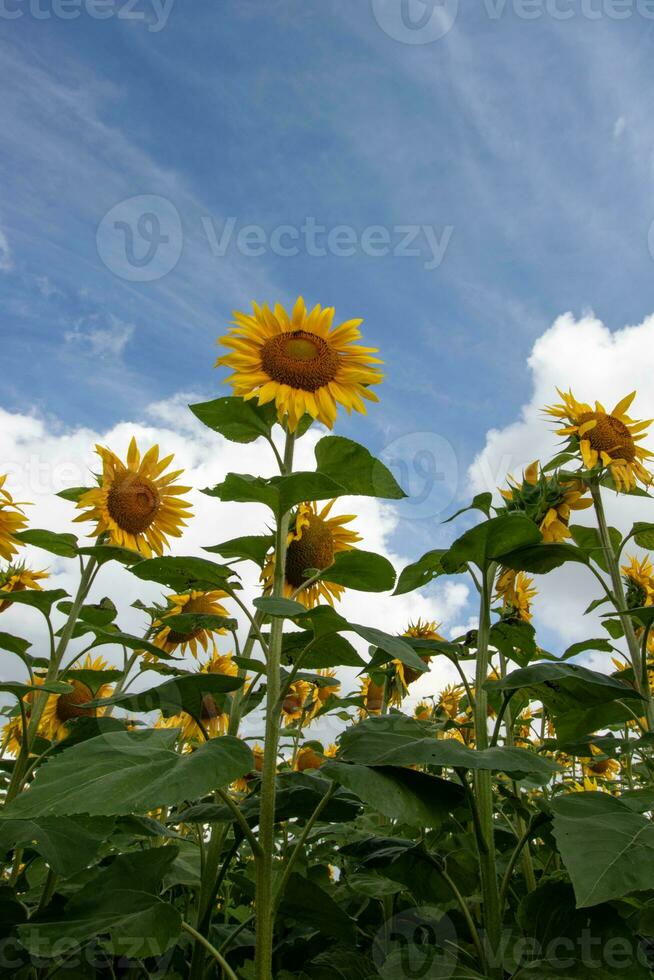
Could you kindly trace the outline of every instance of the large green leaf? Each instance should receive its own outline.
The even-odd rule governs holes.
[[[501,560],[503,556],[521,548],[537,544],[542,540],[542,535],[532,520],[520,514],[496,517],[477,525],[463,534],[442,557],[441,561],[444,570],[449,573],[457,573],[466,563],[472,563],[483,569],[491,562]]]
[[[202,549],[208,552],[219,554],[224,558],[230,560],[250,560],[256,563],[259,567],[263,567],[268,553],[274,544],[274,535],[252,535],[232,539],[217,545]]]
[[[334,563],[321,574],[321,578],[326,581],[359,591],[376,593],[390,591],[395,586],[395,572],[391,563],[384,557],[374,553],[353,549],[354,550],[341,552],[336,555]]]
[[[50,553],[61,557],[72,558],[77,557],[77,538],[71,533],[59,533],[38,529],[29,529],[16,533],[15,537],[24,543],[40,548]]]
[[[565,543],[538,544],[518,549],[502,556],[502,566],[518,571],[523,571],[535,574],[545,574],[569,562],[573,562],[588,565],[588,558],[581,549]]]
[[[634,537],[635,542],[641,547],[648,550],[654,550],[654,524],[643,522],[635,522],[629,535]]]
[[[366,448],[351,440],[337,436],[325,436],[316,445],[315,454],[318,472],[331,478],[343,486],[348,494],[390,499],[401,499],[406,496],[388,468],[371,454]]]
[[[321,669],[342,666],[361,668],[365,667],[365,662],[349,641],[337,633],[314,638],[313,633],[309,631],[284,633],[283,654],[286,662],[295,663],[299,656],[302,655],[301,665],[306,669]],[[310,643],[310,648],[304,653]]]
[[[3,603],[14,603],[31,607],[40,611],[43,615],[48,616],[53,605],[63,599],[68,597],[68,593],[62,589],[55,590],[31,590],[17,591],[9,593],[3,593],[2,598]]]
[[[140,852],[119,855],[106,870],[101,871],[72,896],[61,911],[54,915],[48,908],[19,928],[20,940],[32,954],[46,957],[60,954],[63,947],[68,952],[76,943],[82,944],[96,936],[108,935],[110,948],[115,956],[125,955],[133,958],[159,956],[177,941],[181,928],[181,913],[172,906],[156,896],[163,879],[177,856],[177,848],[172,845]]]
[[[562,859],[571,878],[579,908],[586,908],[640,891],[651,891],[654,878],[654,824],[612,796],[601,793],[576,793],[558,797],[552,804],[554,815],[554,833]]]
[[[134,693],[126,692],[90,703],[96,706],[118,705],[128,711],[143,712],[158,710],[167,718],[185,712],[197,719],[201,717],[204,698],[212,698],[219,707],[224,706],[224,695],[242,687],[245,681],[244,677],[206,673],[196,673],[169,680],[158,686]]]
[[[480,751],[469,749],[456,739],[436,739],[433,733],[419,722],[398,713],[388,715],[368,719],[346,730],[340,737],[339,759],[374,766],[395,766],[428,765],[475,770],[487,770],[511,773],[549,775],[557,771],[557,765],[529,750],[509,747],[498,747]]]
[[[361,765],[333,761],[325,764],[321,770],[323,774],[348,788],[364,802],[387,817],[419,827],[439,827],[450,812],[464,802],[465,794],[461,786],[433,776],[406,768],[381,767],[372,768]]]
[[[247,401],[239,397],[225,397],[206,402],[189,405],[190,410],[204,425],[218,432],[230,441],[245,444],[250,443],[262,436],[269,436],[272,426],[277,419],[277,415],[274,405],[260,406],[251,400]]]
[[[571,525],[570,530],[573,539],[579,548],[604,571],[608,572],[602,543],[599,532],[596,528],[577,525]],[[609,534],[614,551],[618,554],[622,541],[622,535],[616,528],[609,528]]]
[[[142,580],[153,581],[179,591],[194,589],[202,590],[223,589],[227,579],[235,574],[228,565],[221,565],[202,558],[194,557],[179,557],[167,556],[143,560],[131,567],[132,573]]]
[[[27,847],[32,846],[45,860],[55,873],[64,876],[71,876],[92,864],[102,845],[112,833],[115,822],[114,817],[99,817],[78,816],[74,817],[45,817],[34,820],[8,820],[0,823],[0,853],[19,846]]]
[[[488,691],[508,692],[523,690],[533,699],[542,701],[556,714],[623,699],[633,700],[642,698],[634,689],[616,679],[576,664],[555,662],[534,664],[514,671],[501,680],[486,682],[485,686]]]
[[[228,502],[258,503],[270,507],[277,519],[298,504],[307,501],[319,501],[338,497],[348,493],[343,486],[326,475],[314,472],[297,472],[287,476],[277,476],[269,478],[256,477],[246,474],[229,473],[223,482],[212,489],[206,489],[204,493]]]
[[[83,814],[98,815],[118,815],[148,811],[202,796],[243,776],[253,768],[252,752],[244,742],[229,736],[213,739],[192,753],[181,755],[174,750],[178,732],[174,730],[148,730],[132,732],[109,732],[73,746],[39,767],[32,785],[0,812],[0,819],[22,819]]]
[[[316,928],[320,934],[333,937],[354,946],[355,940],[354,921],[340,907],[328,893],[297,873],[292,873],[281,898],[281,913]]]
[[[397,586],[394,595],[403,595],[420,588],[423,588],[436,578],[445,573],[441,560],[446,551],[442,549],[436,549],[426,553],[416,562],[411,564],[404,568],[399,577]]]

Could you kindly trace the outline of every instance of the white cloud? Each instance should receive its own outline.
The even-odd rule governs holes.
[[[592,403],[598,399],[608,411],[626,394],[636,389],[638,396],[631,410],[634,417],[645,419],[654,418],[654,316],[649,316],[639,325],[629,325],[613,333],[591,313],[577,320],[569,313],[560,317],[536,342],[527,363],[532,375],[532,395],[515,422],[500,430],[492,429],[487,433],[485,445],[472,464],[469,474],[471,492],[492,491],[505,484],[508,471],[517,475],[534,459],[549,460],[557,450],[561,440],[553,432],[552,422],[542,415],[543,407],[559,399],[555,388],[572,389],[577,399]],[[567,566],[536,582],[541,592],[537,605],[537,621],[554,631],[566,644],[593,635],[602,636],[603,632],[596,619],[582,617],[583,610],[598,592],[593,578],[581,570]],[[635,520],[654,520],[650,502],[641,498],[611,495],[606,493],[606,504],[609,521],[616,527],[628,530]],[[593,520],[592,511],[585,511],[575,518],[576,523],[590,524]]]
[[[8,240],[6,235],[0,227],[0,271],[5,272],[9,272],[13,267],[13,260]]]
[[[202,548],[242,534],[263,532],[271,519],[268,511],[261,506],[222,503],[199,492],[221,481],[229,470],[272,475],[275,467],[265,446],[258,443],[247,446],[231,444],[196,421],[186,406],[193,397],[181,396],[152,405],[148,412],[149,421],[123,421],[104,433],[87,428],[64,429],[55,420],[0,411],[0,473],[8,473],[7,485],[17,499],[34,502],[29,509],[30,526],[83,535],[87,526],[73,523],[74,505],[55,496],[58,490],[71,486],[88,485],[98,465],[93,449],[96,443],[106,444],[123,457],[133,433],[142,448],[157,442],[165,453],[175,453],[175,464],[185,468],[184,481],[195,488],[191,495],[195,516],[181,539],[173,542],[173,553],[206,555]],[[399,597],[349,592],[339,608],[352,621],[377,627],[392,633],[400,632],[408,621],[421,617],[449,624],[463,616],[469,590],[460,582],[445,582],[436,586],[428,598],[418,594]],[[161,598],[161,588],[137,581],[122,566],[104,565],[91,594],[90,602],[110,594],[118,607],[121,627],[140,636],[145,625],[143,614],[130,607],[137,596],[145,601]],[[392,504],[364,498],[345,498],[335,506],[340,512],[357,514],[356,528],[363,537],[362,548],[387,554],[398,570],[410,561],[407,557],[391,553],[388,544],[399,520]],[[37,651],[43,653],[43,628],[37,612],[16,606],[2,613],[2,630],[28,636]],[[70,593],[76,586],[76,563],[27,548],[31,565],[38,567],[49,566],[52,576],[49,586],[65,588]],[[430,675],[420,679],[409,703],[413,704],[422,696],[435,693],[454,677],[450,665],[438,664]],[[320,432],[309,433],[298,446],[297,467],[314,468],[313,450]],[[257,590],[257,573],[254,566],[241,565],[246,596],[253,596]],[[340,671],[345,692],[355,688],[355,671]],[[20,664],[6,661],[5,671],[17,677]],[[357,644],[365,654],[366,644]]]
[[[88,356],[95,358],[119,359],[132,338],[135,328],[133,324],[124,322],[114,315],[108,314],[108,325],[97,325],[100,319],[96,314],[84,321],[80,321],[74,325],[73,329],[66,332],[64,338],[66,344],[74,347],[77,355]]]

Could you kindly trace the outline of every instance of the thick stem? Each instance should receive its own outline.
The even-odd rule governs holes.
[[[626,613],[627,603],[618,557],[615,552],[610,536],[602,499],[601,488],[597,480],[593,480],[590,485],[605,561],[610,574],[615,600],[627,643],[634,676],[638,691],[647,699],[647,720],[649,729],[654,731],[654,711],[646,671],[644,671],[639,642],[635,632],[632,618]]]
[[[283,630],[283,618],[275,617],[272,621],[268,648],[265,739],[261,786],[259,833],[259,843],[263,854],[256,860],[256,886],[255,895],[256,917],[255,940],[255,980],[271,980],[274,924],[273,882],[274,860],[274,823],[277,761],[280,721],[278,706],[281,687],[280,679]],[[284,590],[287,543],[291,512],[286,512],[278,521],[276,530],[273,598],[283,597]],[[294,444],[294,434],[287,433],[282,473],[287,474],[292,471]]]
[[[492,776],[490,770],[479,770],[475,773],[474,782],[483,846],[478,846],[479,855],[486,938],[491,966],[491,976],[501,976],[501,968],[494,966],[495,955],[500,949],[502,924],[496,862],[493,822],[493,803]],[[485,750],[489,745],[488,726],[488,702],[485,687],[489,664],[489,643],[491,598],[497,565],[492,563],[483,573],[481,594],[475,686],[475,735],[477,750]]]

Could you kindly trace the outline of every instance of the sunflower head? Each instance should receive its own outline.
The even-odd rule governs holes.
[[[591,758],[585,761],[583,767],[584,773],[592,778],[613,779],[622,770],[619,762],[606,756],[597,745],[590,743],[591,754]]]
[[[502,619],[517,619],[526,622],[530,622],[532,618],[531,605],[533,599],[537,594],[537,590],[533,586],[533,579],[521,571],[517,572],[511,569],[501,569],[496,584],[496,599],[502,602]]]
[[[648,555],[641,559],[631,556],[628,564],[622,567],[628,608],[632,609],[654,605],[654,569]]]
[[[430,721],[432,717],[433,707],[428,701],[420,701],[414,710],[414,717],[420,721]]]
[[[103,470],[98,479],[98,487],[88,491],[80,497],[76,507],[84,511],[75,521],[96,521],[95,535],[107,534],[112,544],[135,550],[150,558],[153,553],[160,555],[167,545],[169,536],[179,537],[190,515],[190,505],[180,497],[191,489],[177,485],[175,481],[183,471],[165,472],[174,456],[159,459],[159,447],[155,445],[141,458],[135,439],[131,439],[125,464],[108,448],[97,446],[96,450],[102,461]]]
[[[632,393],[623,399],[608,413],[599,401],[593,406],[577,401],[571,391],[567,393],[558,390],[563,402],[546,408],[546,413],[555,419],[564,421],[564,428],[557,430],[557,434],[568,437],[568,450],[580,454],[586,468],[590,471],[608,469],[617,491],[630,491],[634,489],[638,481],[647,486],[652,483],[653,477],[642,463],[653,455],[638,443],[645,438],[651,421],[634,421],[627,414],[637,392]]]
[[[451,719],[455,719],[458,714],[464,691],[462,685],[447,685],[440,694],[436,707],[446,713]]]
[[[0,475],[0,556],[9,562],[21,546],[21,542],[15,537],[16,533],[24,529],[27,525],[27,520],[19,504],[14,501],[9,491],[5,489],[6,475]]]
[[[539,462],[535,461],[524,471],[522,483],[509,477],[509,487],[500,491],[505,501],[506,511],[524,513],[538,526],[546,543],[564,541],[571,536],[568,525],[573,511],[585,509],[592,506],[592,500],[588,494],[588,489],[581,480],[562,480],[558,473],[548,474],[540,469]]]
[[[66,737],[68,730],[68,723],[80,717],[101,717],[106,709],[85,706],[92,700],[109,697],[113,690],[110,684],[100,684],[94,691],[86,678],[82,679],[76,676],[77,670],[102,672],[108,668],[107,662],[101,657],[93,658],[88,654],[80,668],[70,670],[65,677],[65,682],[71,685],[73,690],[67,693],[49,696],[39,726],[39,733],[50,741],[58,741]]]
[[[315,770],[320,768],[323,764],[325,760],[325,756],[317,748],[310,744],[307,744],[300,749],[296,755],[294,767],[296,771],[302,772],[308,770]]]
[[[281,710],[285,725],[288,726],[299,720],[300,721],[310,713],[311,707],[312,685],[304,680],[297,680],[290,685],[284,697]]]
[[[361,718],[365,718],[369,715],[380,715],[384,707],[385,691],[385,683],[376,681],[371,677],[363,677],[361,683],[360,694],[363,699],[363,706],[359,712]]]
[[[167,596],[167,608],[153,624],[154,634],[153,643],[168,653],[178,650],[183,651],[189,649],[197,659],[199,647],[205,652],[211,647],[212,653],[216,651],[214,636],[226,634],[225,628],[206,628],[201,625],[186,633],[177,631],[166,625],[166,620],[179,615],[192,615],[228,617],[228,612],[220,601],[228,597],[226,593],[220,590],[191,592]],[[150,658],[150,654],[144,654],[146,659]]]
[[[306,413],[332,429],[340,403],[349,413],[352,409],[366,413],[364,400],[377,401],[377,397],[369,388],[382,380],[375,349],[358,345],[360,320],[352,320],[333,327],[334,309],[315,306],[309,313],[301,296],[297,301],[290,316],[279,303],[272,310],[266,305],[260,307],[254,302],[252,314],[234,311],[234,328],[218,341],[231,352],[218,358],[216,365],[230,368],[233,372],[226,381],[232,385],[235,395],[246,399],[257,398],[260,405],[275,402],[278,418],[293,433]]]
[[[38,571],[29,569],[24,563],[9,565],[4,571],[0,572],[0,594],[19,592],[25,590],[43,590],[40,581],[49,578],[49,573],[44,570]],[[11,604],[6,601],[0,601],[0,613]]]
[[[339,552],[352,550],[357,542],[361,540],[360,535],[344,526],[355,519],[353,515],[329,516],[335,501],[331,501],[319,510],[317,503],[302,503],[296,511],[288,537],[285,570],[284,595],[288,597],[297,593],[296,599],[310,609],[323,599],[331,605],[340,598],[344,590],[342,586],[321,579],[303,587],[303,583],[317,570],[322,571],[329,568]],[[268,558],[261,574],[265,594],[271,594],[273,587],[275,564],[274,550]]]

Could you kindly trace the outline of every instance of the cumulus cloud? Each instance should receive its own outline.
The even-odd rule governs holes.
[[[472,464],[469,473],[470,492],[493,491],[506,484],[506,473],[518,474],[534,459],[549,460],[561,445],[550,421],[542,415],[543,407],[558,400],[556,388],[571,389],[579,400],[592,403],[598,399],[608,411],[626,394],[636,389],[638,396],[631,409],[633,418],[654,419],[654,315],[637,325],[630,325],[613,332],[592,314],[576,319],[569,313],[562,316],[536,341],[528,361],[532,377],[532,395],[514,422],[502,429],[492,429],[487,433],[485,445]],[[602,636],[603,631],[596,618],[583,617],[582,613],[597,592],[593,578],[582,570],[566,567],[536,581],[541,592],[537,605],[537,622],[553,632],[565,644],[591,635]],[[616,527],[628,529],[635,520],[654,520],[650,502],[643,499],[606,493],[606,505],[609,521]],[[584,511],[575,517],[575,523],[590,524],[593,520],[592,511]]]
[[[143,420],[122,422],[105,431],[63,428],[56,420],[0,410],[0,472],[8,475],[7,483],[16,499],[33,502],[29,510],[30,526],[84,535],[87,526],[71,523],[75,513],[74,505],[56,496],[58,491],[71,486],[89,485],[98,466],[95,444],[108,445],[123,458],[133,434],[142,448],[158,442],[165,453],[174,453],[176,464],[185,469],[184,482],[191,486],[194,517],[182,538],[172,543],[173,554],[209,556],[201,549],[243,534],[265,532],[271,514],[261,506],[223,503],[201,493],[201,489],[219,483],[229,471],[274,475],[274,462],[262,444],[234,445],[200,424],[186,407],[193,396],[183,394],[151,406]],[[444,582],[435,587],[428,598],[418,594],[393,598],[363,593],[348,593],[339,609],[353,621],[397,633],[411,620],[421,617],[450,624],[463,617],[469,589],[460,582]],[[120,627],[141,636],[146,624],[142,613],[130,606],[137,597],[146,602],[161,599],[161,587],[135,580],[121,565],[104,565],[89,600],[98,602],[105,594],[112,597],[118,606]],[[362,548],[386,554],[398,570],[410,560],[388,546],[399,519],[393,506],[385,502],[357,497],[340,500],[334,511],[357,514],[356,526],[363,539]],[[43,655],[43,625],[37,612],[16,605],[2,614],[2,630],[28,636],[37,651]],[[32,567],[49,566],[52,577],[49,585],[72,592],[76,586],[76,563],[32,549],[26,549]],[[454,680],[450,664],[438,664],[430,675],[420,679],[410,703],[424,695],[436,693],[444,683]],[[310,432],[298,445],[297,467],[314,468],[313,450],[321,432]],[[246,596],[254,597],[258,590],[256,567],[240,564]],[[354,671],[342,671],[345,691],[354,689],[356,683]],[[5,661],[5,675],[19,676],[20,663]],[[106,648],[116,663],[120,652]],[[150,673],[147,680],[156,683],[158,679]],[[366,644],[357,644],[365,654]]]

